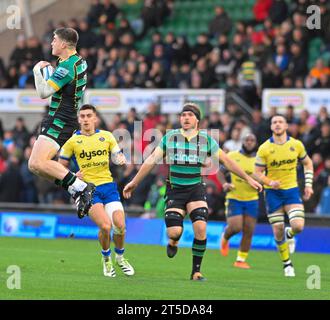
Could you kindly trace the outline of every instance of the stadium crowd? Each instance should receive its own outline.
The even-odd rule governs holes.
[[[16,124],[12,130],[0,130],[0,201],[7,202],[50,203],[55,204],[70,203],[70,198],[66,192],[43,179],[35,176],[28,170],[27,162],[38,131],[38,125],[31,133],[27,130],[23,118],[17,118]],[[306,109],[297,117],[293,114],[293,106],[287,106],[286,115],[289,125],[289,135],[302,141],[313,161],[315,170],[314,183],[315,193],[311,200],[305,203],[306,212],[312,212],[326,214],[330,212],[329,204],[330,176],[330,116],[326,108],[322,107],[317,115],[311,115]],[[131,135],[132,146],[128,146],[130,141],[121,141],[120,145],[124,150],[128,150],[127,157],[130,163],[124,168],[113,165],[111,170],[120,190],[133,178],[142,162],[138,162],[138,158],[144,151],[149,142],[142,140],[144,132],[151,128],[155,128],[164,134],[167,129],[180,127],[179,121],[171,122],[169,116],[159,112],[159,107],[155,104],[151,104],[145,115],[137,114],[133,107],[128,114],[116,114],[110,122],[105,121],[100,114],[99,128],[114,131],[120,136],[120,130],[127,130]],[[243,137],[251,131],[257,136],[259,145],[271,135],[269,128],[269,118],[275,110],[266,119],[259,110],[254,110],[251,119],[242,114],[237,105],[230,103],[224,113],[212,112],[201,120],[200,129],[219,129],[219,144],[226,152],[240,149]],[[164,204],[163,197],[166,183],[167,169],[165,165],[159,165],[139,186],[137,190],[129,200],[124,200],[124,204],[132,208],[156,211],[157,216],[162,215]],[[211,217],[216,220],[223,215],[224,205],[224,195],[221,184],[217,175],[211,175],[204,178],[207,185],[208,199]],[[303,188],[303,173],[301,167],[297,174]],[[142,121],[142,132],[133,129],[139,126],[133,123],[137,121]]]
[[[63,26],[73,27],[79,31],[79,54],[88,61],[88,88],[224,88],[241,96],[253,109],[252,118],[246,117],[234,103],[228,102],[224,113],[213,112],[201,121],[201,129],[220,129],[219,144],[224,150],[229,151],[240,148],[243,136],[248,132],[255,132],[259,144],[270,136],[268,117],[264,117],[260,112],[262,88],[330,88],[330,63],[319,58],[312,68],[308,68],[308,46],[311,39],[316,36],[322,38],[325,45],[320,49],[323,53],[330,52],[330,10],[328,1],[294,0],[289,6],[285,0],[257,0],[253,8],[254,19],[250,21],[233,21],[228,13],[220,6],[215,7],[215,16],[209,23],[209,31],[198,36],[195,44],[189,43],[184,35],[176,35],[174,31],[164,35],[156,29],[175,11],[174,1],[156,0],[145,0],[141,13],[141,24],[139,29],[136,21],[127,20],[124,13],[110,0],[93,0],[86,18],[82,20],[73,19],[55,25],[50,21],[42,38],[33,37],[28,39],[20,35],[10,57],[9,65],[5,66],[0,56],[0,88],[34,88],[32,67],[39,60],[55,61],[51,54],[50,45],[54,29]],[[0,129],[0,202],[69,203],[70,199],[66,193],[44,180],[34,176],[28,171],[27,163],[38,128],[29,133],[22,118],[18,118],[12,131]],[[314,163],[315,175],[314,179],[315,195],[306,204],[306,212],[330,213],[330,117],[326,108],[321,106],[318,114],[314,115],[305,110],[297,118],[294,114],[293,107],[288,106],[286,114],[289,124],[289,134],[303,141]],[[116,114],[110,124],[100,118],[100,128],[111,130],[126,129],[133,135],[134,121],[143,120],[142,131],[155,127],[164,133],[168,128],[177,128],[180,124],[171,122],[169,116],[161,113],[157,105],[150,105],[145,114],[137,114],[133,108],[127,115]],[[128,206],[156,210],[158,215],[162,214],[166,172],[165,166],[159,166],[154,173],[146,178],[130,200],[123,203]],[[224,194],[217,176],[211,176],[206,179],[211,218],[218,219],[224,212]],[[321,10],[321,29],[311,31],[306,26],[306,9],[310,3],[317,3]],[[113,166],[114,176],[121,188],[137,173],[138,165],[130,164],[123,170]],[[144,55],[137,50],[136,43],[151,33],[152,43],[148,54]],[[147,143],[134,139],[134,149],[142,152]],[[300,182],[304,180],[300,169]]]

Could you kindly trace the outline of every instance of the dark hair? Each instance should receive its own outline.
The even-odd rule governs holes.
[[[96,109],[93,105],[89,104],[85,104],[78,110],[80,111],[87,110],[91,110],[95,113],[97,113]]]
[[[282,114],[277,113],[275,114],[270,118],[270,122],[272,122],[273,118],[276,117],[280,117],[284,118],[287,123],[287,118]]]
[[[75,29],[71,28],[59,28],[54,31],[54,34],[58,36],[59,38],[67,43],[69,47],[76,47],[79,39],[79,37],[78,33]]]

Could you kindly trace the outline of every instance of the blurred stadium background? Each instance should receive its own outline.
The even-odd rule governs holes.
[[[69,26],[78,30],[80,37],[78,52],[89,62],[88,86],[83,100],[95,105],[99,109],[100,128],[111,130],[128,130],[134,139],[134,153],[139,157],[149,142],[140,140],[143,133],[150,128],[157,128],[162,132],[179,126],[177,114],[184,101],[195,101],[201,105],[204,115],[200,128],[220,130],[219,144],[226,151],[238,149],[245,134],[252,131],[257,135],[259,145],[269,137],[269,117],[277,111],[285,114],[289,123],[289,134],[303,141],[314,164],[314,196],[305,205],[308,228],[298,239],[298,251],[330,253],[330,3],[326,0],[131,0],[1,0],[0,5],[0,215],[1,224],[0,235],[49,238],[75,236],[79,238],[96,238],[96,229],[88,219],[80,221],[75,217],[72,204],[67,194],[46,181],[33,176],[28,170],[27,163],[43,113],[47,110],[47,101],[38,98],[35,91],[32,68],[40,59],[56,63],[50,49],[53,29],[62,26]],[[128,215],[128,243],[166,244],[162,220],[164,204],[163,199],[166,169],[159,165],[153,174],[147,177],[129,201],[123,201]],[[221,184],[215,175],[206,177],[210,211],[209,248],[217,248],[221,231],[224,225],[224,195]],[[262,198],[259,223],[254,241],[254,248],[271,249],[275,248],[265,214]],[[138,165],[132,164],[123,169],[113,166],[112,171],[120,189],[137,173]],[[306,23],[308,18],[307,7],[316,4],[320,14],[320,28],[310,29]],[[142,121],[141,134],[134,133],[134,123],[137,119]],[[189,225],[182,246],[191,246]],[[298,173],[299,183],[303,186],[303,173],[300,167]],[[233,246],[238,244],[239,236],[233,239]]]

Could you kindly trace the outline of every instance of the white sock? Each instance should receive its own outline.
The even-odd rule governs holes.
[[[68,187],[68,192],[72,195],[73,195],[77,192],[83,191],[87,185],[86,183],[78,178],[77,177],[73,184]]]

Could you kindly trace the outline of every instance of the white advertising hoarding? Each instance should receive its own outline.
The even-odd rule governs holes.
[[[319,109],[324,106],[330,111],[330,89],[266,89],[263,91],[262,104],[262,111],[264,114],[268,114],[271,108],[276,107],[278,112],[284,112],[289,104],[294,107],[295,113],[299,113],[301,111],[305,109],[314,114],[318,113]]]
[[[146,112],[149,104],[153,102],[160,103],[162,113],[176,113],[180,111],[183,103],[187,101],[192,101],[207,105],[210,110],[216,110],[223,113],[225,100],[225,91],[221,89],[213,90],[174,90],[160,89],[156,90],[148,89],[127,89],[117,90],[105,89],[101,90],[95,89],[89,89],[85,91],[83,103],[89,103],[94,105],[102,112],[114,113],[118,112],[125,113],[132,107],[136,108],[138,112]],[[16,89],[8,90],[4,90],[0,89],[0,112],[43,112],[45,107],[49,103],[49,99],[40,99],[35,90],[20,90]]]

